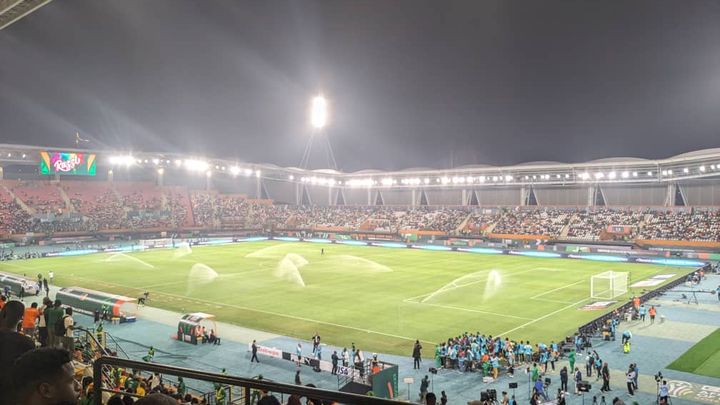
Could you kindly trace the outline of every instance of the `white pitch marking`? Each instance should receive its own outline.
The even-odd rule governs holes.
[[[557,291],[576,285],[586,281],[587,280],[581,280],[576,282],[560,287],[541,293],[534,296],[530,297],[531,299],[535,299],[540,297],[551,293]]]
[[[409,301],[409,303],[420,305],[424,305],[443,308],[457,310],[480,313],[497,316],[506,317],[524,320],[531,320],[534,318],[530,318],[498,313],[467,308],[447,305],[436,304],[417,302]]]
[[[225,307],[229,307],[239,309],[272,315],[309,322],[326,325],[369,333],[392,337],[409,341],[414,341],[417,339],[409,337],[386,333],[382,332],[329,322],[316,320],[308,318],[296,316],[242,306],[229,304],[220,304]],[[178,298],[192,302],[185,296],[162,292],[156,292],[159,294]],[[217,302],[208,301],[195,298],[195,303],[217,305]],[[113,286],[140,290],[137,288],[120,284],[106,283]],[[422,343],[435,344],[438,342],[421,340]],[[94,281],[78,277],[74,277],[81,280]]]
[[[498,336],[505,336],[515,331],[523,328],[551,316],[577,305],[581,303],[589,300],[589,298],[586,298],[571,304],[562,308],[547,314],[541,317],[531,321],[512,329],[502,333],[495,335]]]

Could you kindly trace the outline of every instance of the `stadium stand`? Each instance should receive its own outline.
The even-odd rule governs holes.
[[[252,199],[243,194],[192,190],[184,186],[159,186],[150,182],[133,182],[4,180],[0,189],[0,232],[10,235],[30,232],[54,234],[65,232],[85,233],[150,229],[273,229],[367,231],[397,234],[410,231],[428,231],[440,234],[485,237],[537,236],[546,239],[566,239],[592,241],[617,238],[608,233],[608,227],[625,227],[624,239],[720,242],[720,213],[717,209],[684,207],[661,209],[649,207],[604,207],[586,208],[564,207],[443,207],[278,205],[269,200]]]

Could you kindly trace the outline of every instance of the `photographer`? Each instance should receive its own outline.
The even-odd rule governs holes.
[[[669,389],[666,380],[662,380],[662,385],[660,385],[658,393],[658,404],[661,405],[668,405]]]

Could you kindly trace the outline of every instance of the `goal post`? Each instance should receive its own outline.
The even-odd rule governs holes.
[[[591,277],[590,294],[592,299],[613,299],[626,293],[627,293],[627,288],[628,272],[621,272],[607,271]]]

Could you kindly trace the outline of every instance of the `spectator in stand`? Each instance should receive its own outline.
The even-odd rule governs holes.
[[[81,393],[81,386],[75,378],[70,353],[66,350],[50,348],[42,348],[29,351],[18,358],[15,363],[13,370],[13,385],[14,389],[13,396],[19,405],[75,405]]]

